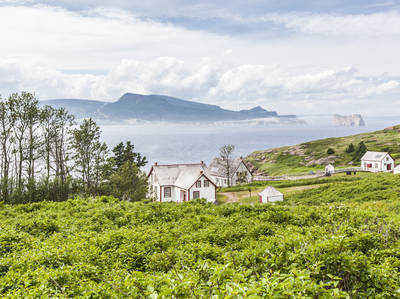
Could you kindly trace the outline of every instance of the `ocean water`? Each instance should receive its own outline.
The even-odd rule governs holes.
[[[303,142],[323,138],[343,136],[378,130],[400,123],[400,117],[365,117],[366,126],[362,127],[333,126],[331,117],[321,116],[308,116],[299,118],[305,120],[307,124],[265,124],[261,125],[251,124],[144,124],[118,125],[102,125],[102,138],[111,147],[122,141],[132,141],[135,146],[135,150],[140,152],[146,156],[149,162],[145,169],[147,171],[154,162],[165,164],[182,163],[193,163],[203,161],[208,164],[218,153],[220,147],[226,144],[235,144],[235,156],[246,156],[252,152],[280,146],[293,145]]]

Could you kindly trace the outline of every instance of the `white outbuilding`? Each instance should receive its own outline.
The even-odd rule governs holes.
[[[394,168],[393,173],[396,174],[400,174],[400,165],[398,165]]]
[[[325,174],[334,174],[335,170],[334,166],[332,164],[328,164],[325,168]]]
[[[283,201],[283,194],[274,188],[270,186],[259,193],[259,202],[262,203],[266,203],[279,201]]]
[[[367,151],[361,159],[361,166],[363,170],[373,172],[392,172],[394,167],[394,160],[388,152],[377,152]]]

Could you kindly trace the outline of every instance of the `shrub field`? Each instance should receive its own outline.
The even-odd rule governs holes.
[[[279,205],[250,205],[229,204],[217,206],[198,201],[180,204],[139,203],[121,202],[111,197],[79,198],[59,203],[46,202],[20,205],[1,205],[0,210],[0,297],[115,298],[221,298],[258,298],[262,297],[285,298],[378,298],[400,298],[400,177],[380,175],[354,181],[337,182],[292,195]]]

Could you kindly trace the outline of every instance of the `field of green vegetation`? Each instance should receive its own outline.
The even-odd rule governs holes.
[[[356,182],[368,177],[374,178],[375,174],[369,173],[362,173],[362,172],[355,175],[348,176],[344,173],[336,174],[333,176],[308,179],[280,181],[258,181],[247,184],[238,185],[230,187],[220,188],[217,194],[217,201],[222,204],[228,202],[227,194],[232,194],[237,200],[235,201],[245,204],[250,204],[258,202],[258,194],[268,186],[274,187],[284,194],[286,196],[305,191],[306,190],[317,188],[327,184],[331,184],[341,182]]]
[[[270,175],[278,175],[292,173],[304,173],[310,171],[322,170],[328,162],[338,167],[348,167],[351,165],[360,165],[360,158],[364,151],[357,152],[357,148],[361,142],[365,145],[366,149],[372,151],[389,151],[395,160],[400,158],[400,125],[383,130],[343,137],[330,138],[312,141],[293,146],[288,146],[266,150],[257,151],[249,155],[245,160],[252,164],[261,171]]]
[[[294,188],[293,184],[313,185],[317,187],[289,193],[280,204],[259,205],[224,204],[218,206],[199,201],[182,204],[127,202],[107,197],[71,199],[65,202],[46,202],[16,205],[1,205],[0,210],[0,297],[23,297],[154,298],[214,298],[221,297],[236,298],[249,297],[297,298],[301,297],[318,298],[400,298],[400,177],[389,174],[371,176],[333,177],[330,181],[288,182],[275,182],[277,188]]]

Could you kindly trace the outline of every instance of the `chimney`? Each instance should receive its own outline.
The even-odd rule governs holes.
[[[203,171],[201,169],[200,174],[203,174]]]
[[[243,160],[243,158],[244,157],[240,156],[240,160]]]
[[[158,162],[154,162],[156,163],[153,165],[158,166]]]
[[[204,163],[204,161],[201,161],[202,166]]]

